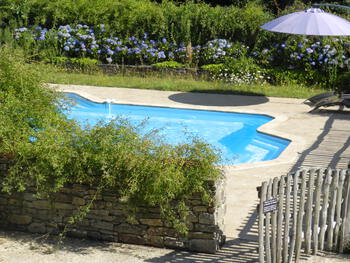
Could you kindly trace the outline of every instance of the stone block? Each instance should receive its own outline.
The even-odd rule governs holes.
[[[28,201],[32,201],[36,200],[36,199],[33,193],[23,193],[23,200]]]
[[[48,210],[36,210],[35,213],[32,213],[33,218],[42,220],[46,221],[50,221],[50,219],[49,215]]]
[[[2,197],[0,197],[0,204],[3,205],[7,204],[7,199]]]
[[[107,216],[109,215],[109,211],[108,210],[100,209],[91,209],[89,214],[98,216],[99,217]]]
[[[128,234],[119,234],[118,239],[121,242],[132,244],[136,244],[141,245],[145,244],[145,239],[138,235]]]
[[[101,240],[113,242],[118,242],[118,236],[103,234],[101,234]]]
[[[55,201],[58,202],[71,203],[72,201],[72,196],[67,194],[61,193],[56,193],[54,197],[55,197]]]
[[[105,204],[106,209],[109,209],[113,207],[113,203],[111,202],[106,201]]]
[[[80,184],[74,184],[72,188],[73,192],[86,192],[88,190],[88,186]]]
[[[215,224],[214,214],[213,216],[213,214],[205,213],[200,213],[199,216],[199,223],[202,224],[206,224],[210,225],[211,224]]]
[[[197,223],[199,220],[198,216],[192,212],[189,212],[188,216],[187,217],[187,221],[194,223]]]
[[[92,239],[101,239],[101,233],[96,231],[88,231],[87,233],[87,237],[91,238]]]
[[[103,235],[116,235],[117,237],[118,233],[113,231],[107,230],[100,230],[99,232]]]
[[[93,204],[93,208],[98,210],[100,209],[104,209],[105,207],[105,202],[103,201],[95,201]]]
[[[120,216],[124,216],[125,214],[125,210],[119,209],[112,209],[109,211],[111,215]]]
[[[208,208],[207,206],[194,206],[193,209],[194,212],[207,212]]]
[[[113,220],[117,217],[111,216],[104,216],[100,218],[102,219],[101,220],[109,222],[115,221]]]
[[[208,239],[191,239],[189,242],[189,250],[197,252],[201,252],[215,254],[217,251],[219,247],[218,243],[216,240]]]
[[[208,212],[213,214],[214,212],[215,214],[216,208],[212,207],[208,207]]]
[[[166,237],[164,237],[164,244],[166,247],[173,248],[183,248],[185,247],[185,243],[182,241],[176,238]]]
[[[8,200],[8,204],[12,206],[21,206],[22,205],[22,201],[18,199],[15,199],[11,198]]]
[[[106,196],[106,195],[102,197],[103,200],[109,202],[117,202],[117,200],[116,196],[108,196],[110,195]]]
[[[32,222],[32,217],[27,215],[11,215],[8,217],[8,221],[13,224],[22,225],[27,225]]]
[[[80,206],[86,205],[85,204],[85,200],[82,198],[77,197],[73,197],[72,203],[75,205]]]
[[[189,203],[194,206],[198,206],[204,203],[200,200],[189,200]]]
[[[160,247],[164,247],[164,237],[160,236],[150,236],[152,237],[147,237],[146,239],[146,243],[153,246]]]
[[[199,232],[189,232],[188,236],[190,240],[191,239],[214,239],[216,237],[215,233],[211,233]]]
[[[219,228],[215,225],[208,225],[200,224],[196,223],[194,226],[194,230],[196,231],[203,232],[214,232]]]
[[[56,202],[54,205],[55,208],[57,209],[61,209],[68,210],[73,209],[73,208],[72,204],[59,202]]]
[[[72,188],[68,187],[64,187],[59,190],[61,191],[59,192],[68,194],[72,193]]]
[[[148,227],[137,225],[133,225],[125,223],[123,223],[119,225],[115,227],[114,226],[114,231],[118,232],[119,233],[127,234],[144,235],[146,232],[146,228]]]
[[[141,212],[143,213],[138,213],[137,217],[141,218],[152,219],[161,219],[161,217],[160,213],[155,213],[145,212]]]
[[[59,209],[58,211],[57,209],[57,215],[60,216],[64,218],[64,217],[68,217],[72,215],[72,210]]]
[[[174,229],[173,228],[159,227],[149,227],[151,228],[147,229],[147,235],[152,236],[163,236],[174,237],[178,237],[179,233]]]
[[[163,226],[163,223],[161,219],[139,219],[140,223],[145,225],[152,226]]]
[[[31,223],[28,227],[28,231],[34,233],[46,233],[47,230],[46,227],[44,223]]]
[[[96,222],[93,226],[98,229],[101,229],[113,231],[114,226],[113,223],[103,222]]]
[[[161,212],[159,207],[151,207],[153,208],[148,208],[148,212],[158,214],[162,213]]]
[[[51,208],[51,205],[49,201],[45,200],[37,200],[32,202],[32,207],[39,209],[47,209]]]
[[[87,231],[83,230],[76,229],[72,229],[68,231],[67,234],[67,235],[78,238],[86,238],[87,236]]]

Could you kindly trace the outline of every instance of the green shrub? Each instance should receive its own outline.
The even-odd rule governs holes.
[[[222,63],[220,64],[210,64],[201,66],[201,69],[208,73],[211,80],[212,79],[216,79],[219,75],[225,68],[224,64]]]
[[[266,70],[271,78],[270,82],[275,85],[284,85],[295,84],[307,86],[315,86],[325,88],[332,88],[333,86],[332,80],[326,75],[316,70],[287,69],[281,68],[272,68]]]
[[[99,68],[98,67],[99,61],[95,59],[87,58],[70,58],[68,61],[68,63],[72,65],[74,69],[78,69],[79,71],[86,72],[93,72],[98,71]]]
[[[180,68],[184,68],[185,66],[184,64],[174,61],[166,61],[162,62],[156,63],[151,66],[153,66],[159,69],[174,68],[172,69]]]
[[[49,59],[46,59],[44,62],[50,63],[56,65],[62,65],[66,64],[69,60],[69,58],[67,57],[53,57]]]
[[[210,202],[208,180],[215,180],[220,172],[215,164],[220,160],[210,146],[196,139],[175,147],[168,145],[158,138],[155,131],[142,136],[139,132],[140,127],[133,126],[126,120],[117,119],[108,123],[102,122],[95,126],[82,128],[75,122],[67,119],[62,113],[68,103],[54,91],[46,87],[40,80],[40,76],[31,66],[24,63],[23,59],[11,50],[1,49],[0,74],[0,156],[11,158],[11,165],[7,173],[3,175],[2,190],[7,192],[22,191],[34,184],[39,195],[48,195],[59,190],[67,183],[79,183],[97,186],[100,191],[111,190],[133,210],[139,206],[148,205],[160,207],[163,217],[168,220],[181,232],[186,232],[185,218],[187,209],[185,201],[194,193],[202,193],[204,199]]]
[[[342,74],[337,78],[335,85],[335,88],[339,91],[341,91],[349,94],[350,90],[350,72],[346,72]]]
[[[220,70],[224,68],[224,64],[222,63],[220,64],[210,64],[201,66],[201,69],[209,71],[214,73],[219,71]]]
[[[57,57],[53,57],[45,60],[46,63],[50,63],[55,65],[58,66],[63,67],[66,69],[74,70],[78,70],[79,72],[83,72],[87,73],[91,72],[95,72],[99,70],[98,63],[99,65],[99,61],[95,59],[87,58],[77,58]]]

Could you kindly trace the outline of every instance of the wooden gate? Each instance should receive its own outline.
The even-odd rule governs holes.
[[[350,228],[350,178],[348,170],[342,170],[322,169],[313,168],[306,170],[300,170],[294,173],[272,179],[268,182],[264,182],[258,189],[260,201],[258,209],[259,217],[259,262],[274,262],[274,263],[298,261],[302,252],[306,254],[315,254],[320,250],[325,250],[343,252],[344,248],[349,240]]]

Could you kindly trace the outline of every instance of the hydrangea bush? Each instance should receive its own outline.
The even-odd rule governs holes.
[[[215,39],[201,45],[193,46],[189,43],[177,43],[165,38],[153,39],[145,32],[142,37],[131,36],[126,38],[114,35],[102,24],[94,27],[78,24],[61,26],[56,29],[48,29],[39,27],[19,28],[14,31],[14,37],[19,45],[39,52],[55,45],[58,49],[50,53],[53,56],[64,56],[70,58],[89,58],[98,60],[104,63],[114,64],[147,65],[168,61],[174,61],[184,64],[199,66],[211,64],[223,64],[220,70],[212,74],[212,78],[240,84],[251,83],[256,83],[274,80],[279,82],[280,69],[300,72],[303,74],[288,74],[288,76],[299,76],[297,82],[313,84],[324,82],[328,85],[335,82],[337,74],[347,71],[349,64],[349,42],[339,39],[334,39],[325,38],[321,40],[315,40],[290,38],[290,40],[280,43],[271,44],[270,48],[251,48],[238,42],[234,43],[226,39]]]
[[[335,38],[325,38],[321,40],[311,40],[306,38],[299,41],[293,40],[280,43],[276,43],[272,45],[272,48],[265,48],[261,50],[255,50],[251,55],[259,64],[269,68],[276,68],[304,73],[305,81],[309,81],[311,83],[319,83],[324,82],[328,85],[335,81],[337,74],[346,72],[349,67],[349,42]]]

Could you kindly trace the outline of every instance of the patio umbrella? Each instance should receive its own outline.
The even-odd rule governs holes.
[[[293,13],[280,17],[265,24],[261,26],[262,29],[274,32],[294,34],[307,35],[330,36],[350,36],[350,22],[340,17],[326,12],[319,8],[311,8],[304,11],[297,12]]]

